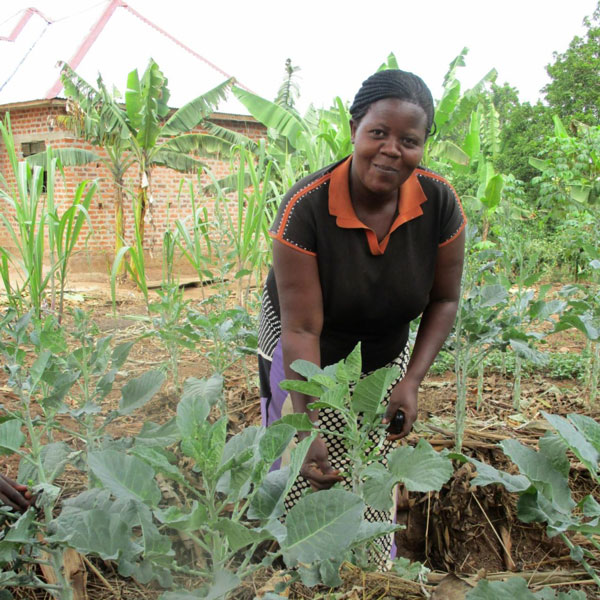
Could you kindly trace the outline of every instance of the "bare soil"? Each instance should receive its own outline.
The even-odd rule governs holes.
[[[533,585],[562,584],[564,590],[583,588],[589,598],[600,598],[600,594],[579,565],[570,559],[568,550],[559,540],[547,538],[542,525],[520,523],[516,517],[516,498],[498,486],[476,488],[470,483],[475,474],[471,464],[457,465],[453,478],[439,493],[421,494],[400,492],[397,521],[407,527],[396,538],[399,555],[422,562],[432,570],[428,582],[421,585],[405,581],[392,574],[365,574],[348,565],[343,572],[345,583],[335,598],[361,599],[366,598],[423,598],[453,582],[446,575],[453,574],[472,583],[483,576],[491,578],[520,573]],[[476,381],[469,390],[466,433],[462,452],[505,470],[515,469],[497,446],[500,440],[512,437],[534,448],[547,427],[540,411],[563,415],[578,411],[599,420],[600,409],[589,405],[579,382],[571,380],[555,380],[536,374],[523,381],[522,410],[518,415],[512,408],[512,379],[491,371],[486,373],[482,401],[478,407]],[[118,342],[138,337],[144,325],[130,317],[146,314],[142,298],[132,287],[120,286],[117,313],[113,315],[108,285],[79,283],[66,303],[93,311],[93,317],[103,335],[112,333]],[[454,405],[456,397],[453,374],[449,372],[441,376],[429,376],[421,387],[419,420],[414,431],[403,443],[414,444],[424,436],[436,449],[453,448]],[[260,423],[260,406],[255,361],[250,358],[236,365],[226,375],[226,398],[232,430],[236,432],[248,425]],[[161,591],[118,576],[111,563],[86,558],[89,598],[158,598]],[[118,387],[127,380],[166,360],[166,352],[157,340],[147,338],[135,345],[126,366],[127,371],[108,399],[105,411],[115,408],[119,398]],[[173,382],[167,382],[162,391],[145,408],[144,420],[164,423],[175,414],[178,398]],[[212,374],[209,363],[200,353],[185,351],[179,363],[181,381],[189,376],[202,377]],[[557,352],[580,352],[584,342],[579,334],[567,331],[548,338],[549,350]],[[575,465],[572,472],[575,500],[591,492],[600,501],[600,491],[585,471]],[[75,496],[86,484],[75,469],[68,469],[58,483],[63,486],[63,497]],[[274,573],[264,570],[240,590],[238,598],[253,598]],[[135,415],[113,427],[110,432],[115,437],[134,436],[142,424]],[[16,399],[3,374],[0,378],[0,408],[14,406]],[[294,583],[289,598],[316,598],[319,592]],[[2,457],[2,472],[15,477],[18,465],[14,457]],[[46,594],[14,589],[16,598],[44,598]],[[199,298],[203,290],[191,287],[186,293],[189,298]],[[464,598],[464,589],[461,595],[433,595],[439,598]],[[600,559],[594,566],[600,570]]]

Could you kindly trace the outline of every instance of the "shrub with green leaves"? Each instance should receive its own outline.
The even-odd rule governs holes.
[[[439,491],[444,483],[451,477],[453,470],[450,460],[439,454],[424,440],[420,440],[416,447],[404,445],[391,450],[386,456],[382,452],[387,426],[381,423],[385,410],[384,399],[390,385],[400,375],[397,367],[379,369],[365,377],[361,377],[361,352],[359,343],[347,358],[323,369],[307,361],[297,360],[291,366],[305,380],[286,380],[280,384],[282,389],[293,390],[315,397],[315,401],[308,406],[312,409],[327,408],[336,411],[344,424],[342,431],[319,430],[338,437],[344,441],[349,472],[347,476],[349,489],[369,507],[378,511],[390,511],[393,504],[393,489],[396,484],[401,483],[410,491]],[[366,546],[355,548],[352,559],[366,568],[378,559],[379,553],[375,539],[373,551],[369,552]],[[293,425],[299,430],[308,430],[313,427],[306,414],[293,414],[282,417],[281,421]],[[372,530],[381,527],[380,536],[386,533],[386,523],[370,523]],[[390,532],[395,528],[387,524]]]
[[[588,562],[588,558],[595,558],[600,547],[597,537],[600,533],[600,505],[591,493],[577,502],[573,500],[569,484],[570,463],[569,450],[587,470],[596,483],[600,483],[599,467],[600,449],[600,425],[590,417],[579,414],[571,414],[566,418],[543,412],[544,416],[555,432],[549,431],[539,440],[539,447],[537,451],[522,444],[514,439],[506,439],[499,444],[503,451],[520,470],[519,476],[507,473],[472,458],[464,458],[477,467],[477,477],[471,482],[476,485],[502,484],[508,491],[518,494],[517,517],[524,522],[537,522],[546,523],[548,537],[560,536],[570,550],[573,559],[579,562],[600,588],[600,576]],[[572,541],[569,532],[577,533],[585,537],[596,552],[590,551]]]

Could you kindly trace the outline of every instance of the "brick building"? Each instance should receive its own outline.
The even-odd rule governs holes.
[[[169,79],[169,88],[173,93],[172,80],[177,86],[177,79],[159,61],[159,41],[172,51],[173,44],[184,54],[178,59],[177,76],[185,69],[195,68],[202,86],[188,98],[179,93],[180,105],[226,79],[229,75],[159,28],[121,0],[107,0],[92,17],[92,27],[79,45],[75,44],[75,52],[65,49],[65,18],[55,23],[34,9],[28,9],[8,24],[8,35],[0,36],[0,51],[10,58],[5,48],[13,52],[13,65],[8,59],[0,69],[0,119],[9,112],[17,154],[21,158],[40,151],[49,146],[56,148],[75,147],[91,150],[102,156],[103,150],[75,137],[73,133],[59,126],[57,117],[66,114],[66,100],[60,97],[62,88],[55,63],[70,54],[69,65],[85,78],[86,70],[97,68],[97,55],[102,53],[102,43],[110,43],[114,36],[109,29],[119,17],[130,31],[135,26],[147,37],[152,37],[153,55]],[[98,191],[91,205],[90,213],[93,229],[83,252],[77,261],[79,269],[106,274],[113,257],[115,237],[114,212],[115,184],[110,173],[100,161],[83,166],[66,168],[64,180],[60,174],[55,195],[57,202],[70,201],[80,181],[91,180],[98,182]],[[213,201],[200,188],[211,180],[204,174],[199,183],[197,175],[184,174],[157,166],[152,172],[151,191],[153,200],[151,218],[146,230],[146,240],[150,256],[160,255],[160,245],[164,231],[178,218],[190,213],[189,182],[193,182],[196,196],[211,210]],[[219,125],[241,133],[253,139],[264,137],[265,129],[250,116],[241,114],[245,109],[235,101],[227,100],[223,112],[215,113],[211,119]],[[209,158],[204,161],[219,179],[230,172],[230,159]],[[0,171],[9,182],[13,179],[5,147],[0,140]],[[133,223],[131,195],[125,194],[125,233],[132,231]],[[125,177],[125,190],[134,189],[138,173],[132,167]],[[70,27],[82,29],[78,14]],[[10,208],[0,200],[0,210],[10,215]],[[140,72],[148,60],[137,56]],[[45,28],[36,30],[35,25],[37,21],[46,22]],[[50,60],[48,48],[58,48]],[[0,245],[10,246],[9,239],[1,239]],[[32,81],[37,82],[35,90],[28,89]],[[112,81],[102,70],[104,81]],[[136,63],[127,65],[128,71],[135,67]],[[172,53],[164,54],[167,62]],[[32,51],[37,49],[37,60]],[[171,96],[177,100],[177,92]]]

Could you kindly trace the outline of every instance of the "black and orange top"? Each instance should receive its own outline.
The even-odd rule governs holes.
[[[323,299],[323,327],[320,339],[322,366],[331,364],[347,356],[359,340],[362,344],[363,372],[384,366],[398,356],[407,342],[410,322],[421,314],[427,305],[432,284],[438,247],[451,243],[464,228],[466,221],[459,199],[451,185],[442,177],[426,169],[417,168],[400,189],[397,214],[389,232],[382,240],[356,216],[350,197],[349,178],[352,156],[304,178],[291,188],[284,198],[269,233],[273,238],[299,251],[316,257]],[[260,319],[259,340],[259,353],[270,360],[281,333],[280,312],[275,278],[272,268],[266,282]]]

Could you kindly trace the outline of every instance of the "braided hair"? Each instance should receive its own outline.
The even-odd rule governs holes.
[[[349,110],[353,121],[358,124],[374,102],[387,98],[397,98],[415,104],[423,109],[427,118],[426,132],[428,136],[434,124],[434,104],[432,95],[429,89],[422,79],[413,73],[396,69],[378,71],[365,80],[357,93]]]

